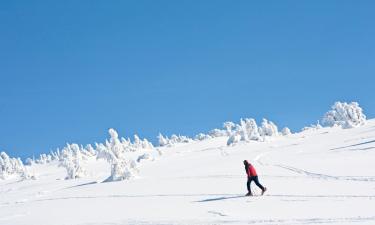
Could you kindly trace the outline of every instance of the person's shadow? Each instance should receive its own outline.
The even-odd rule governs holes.
[[[197,201],[198,202],[205,202],[218,201],[230,199],[234,199],[238,198],[247,197],[244,195],[237,195],[235,196],[221,197],[213,198],[205,199]]]

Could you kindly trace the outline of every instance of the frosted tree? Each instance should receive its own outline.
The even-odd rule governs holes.
[[[41,164],[46,164],[52,161],[52,156],[49,154],[42,154],[38,157],[40,158],[36,160],[36,163]]]
[[[277,126],[272,122],[265,119],[263,119],[261,127],[259,127],[259,132],[262,137],[269,136],[277,136],[279,135]]]
[[[57,160],[58,161],[60,157],[60,150],[58,149],[55,151],[51,151],[50,156],[51,154],[51,161],[53,161]]]
[[[164,147],[162,146],[167,146],[169,143],[169,141],[167,137],[165,137],[160,133],[159,132],[158,139],[159,146]]]
[[[189,137],[181,135],[179,135],[178,138],[178,143],[190,143],[194,141]]]
[[[127,150],[122,144],[118,137],[118,133],[113,129],[109,129],[110,139],[106,141],[106,145],[101,144],[97,145],[98,154],[98,158],[102,158],[108,161],[111,165],[111,175],[105,181],[118,181],[122,180],[129,179],[134,176],[134,175],[137,170],[135,161],[126,158],[126,154]]]
[[[194,138],[194,139],[199,141],[206,140],[212,138],[211,136],[206,134],[201,133],[197,134]]]
[[[256,141],[260,139],[260,135],[258,131],[258,127],[255,120],[251,118],[250,119],[246,118],[247,119],[241,119],[240,121],[240,125],[238,126],[236,126],[236,134],[240,135],[241,137],[241,141],[247,141],[254,140]]]
[[[152,143],[150,142],[145,138],[142,140],[138,139],[140,140],[140,144],[139,148],[146,149],[154,149],[154,147]]]
[[[6,179],[12,176],[19,176],[25,179],[31,178],[26,168],[23,164],[20,158],[12,158],[8,156],[5,152],[1,152],[0,155],[0,179]]]
[[[362,109],[357,102],[345,103],[347,102],[335,102],[333,106],[331,107],[332,109],[325,114],[322,120],[323,125],[326,126],[332,127],[333,126],[340,126],[344,128],[351,128],[363,125],[366,123],[366,117],[364,114]]]
[[[190,143],[194,141],[194,140],[186,136],[179,135],[173,134],[170,138],[166,137],[162,136],[164,135],[159,134],[158,138],[159,140],[159,146],[172,146],[176,144],[186,143]],[[149,145],[152,145],[150,142]]]
[[[134,145],[137,147],[141,147],[142,146],[142,142],[138,135],[134,135]]]
[[[227,145],[230,146],[234,145],[240,141],[241,139],[241,135],[233,133],[228,139],[227,141]]]
[[[292,134],[289,128],[288,127],[284,127],[281,132],[282,135],[285,136]]]
[[[212,129],[214,130],[209,131],[209,135],[214,138],[215,137],[220,137],[227,136],[227,132],[224,130],[216,129]]]
[[[178,136],[175,134],[173,134],[170,138],[170,144],[176,144],[180,142],[179,136]]]
[[[86,173],[84,167],[83,163],[84,165],[83,159],[84,161],[84,156],[82,153],[78,144],[67,144],[67,146],[62,150],[60,158],[60,163],[59,165],[65,168],[67,172],[66,180],[67,179],[74,179],[84,177]]]
[[[225,128],[227,134],[229,137],[232,133],[233,128],[235,128],[235,124],[233,122],[229,121],[223,123],[223,128]]]
[[[260,139],[260,135],[258,129],[258,127],[255,120],[251,118],[249,119],[245,119],[245,127],[247,131],[249,141],[250,140],[256,140],[256,141]]]
[[[87,158],[91,157],[95,157],[97,153],[91,144],[87,144],[85,148],[81,147],[82,151],[82,152]]]
[[[241,137],[241,141],[249,141],[249,135],[248,131],[246,127],[246,122],[242,119],[240,120],[240,124],[241,125],[237,126],[237,135],[238,133]]]

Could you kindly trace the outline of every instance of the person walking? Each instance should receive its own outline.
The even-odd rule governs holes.
[[[250,187],[252,181],[254,181],[257,186],[262,190],[261,195],[263,195],[267,189],[267,188],[260,184],[257,173],[253,165],[246,160],[244,160],[243,163],[244,163],[247,176],[247,186],[248,194],[247,192],[246,196],[252,196],[251,188]]]

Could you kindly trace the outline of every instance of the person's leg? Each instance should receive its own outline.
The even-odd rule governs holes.
[[[251,185],[251,181],[252,181],[250,177],[248,177],[247,182],[247,186],[248,194],[246,195],[252,195],[250,185]]]
[[[256,185],[263,191],[265,190],[264,186],[262,186],[259,182],[258,176],[254,176],[256,177],[253,177],[253,179]]]

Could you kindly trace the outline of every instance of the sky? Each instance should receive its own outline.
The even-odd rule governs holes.
[[[104,141],[108,136],[107,130],[115,127],[120,136],[131,137],[135,134],[155,142],[159,132],[168,135],[175,133],[190,136],[216,128],[220,128],[225,121],[239,122],[240,118],[271,119],[281,128],[287,126],[295,132],[308,125],[317,123],[335,101],[358,101],[368,118],[375,118],[375,103],[374,99],[375,69],[375,1],[322,1],[244,1],[207,1],[168,1],[164,0],[104,1],[87,0],[77,1],[31,1],[5,0],[0,2],[0,151],[5,151],[12,156],[24,158],[60,148],[67,143],[87,144]]]

